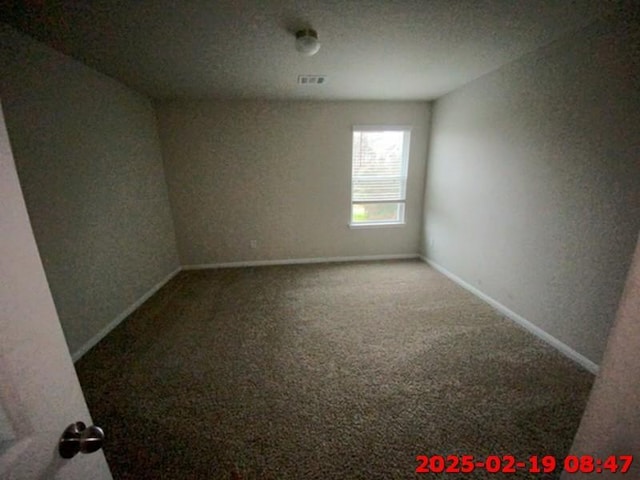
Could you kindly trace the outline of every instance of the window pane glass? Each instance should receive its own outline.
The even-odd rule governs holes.
[[[379,203],[357,204],[352,204],[352,223],[356,224],[375,223],[383,223],[404,222],[404,203]]]

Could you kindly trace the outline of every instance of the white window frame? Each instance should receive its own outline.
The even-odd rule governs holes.
[[[412,126],[408,125],[353,125],[351,137],[351,171],[350,176],[351,180],[350,191],[350,196],[351,200],[349,208],[349,227],[354,229],[369,228],[392,227],[403,227],[406,223],[406,201],[409,159],[410,155],[410,143]],[[353,196],[353,134],[356,132],[368,132],[404,131],[403,146],[402,170],[401,174],[404,181],[402,188],[402,199],[392,200],[354,201]],[[377,204],[384,203],[401,204],[401,217],[400,221],[387,221],[353,222],[353,204],[373,203]]]

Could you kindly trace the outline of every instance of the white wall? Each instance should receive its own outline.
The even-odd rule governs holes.
[[[187,265],[241,261],[418,253],[421,221],[429,111],[428,103],[421,102],[297,102],[224,101],[169,101],[157,103],[159,128],[181,262]],[[412,125],[409,173],[405,226],[398,228],[350,229],[351,136],[353,124],[393,124]],[[251,249],[250,240],[258,240],[257,248]]]
[[[429,258],[596,363],[600,361],[622,289],[640,225],[640,115],[638,35],[629,24],[602,21],[477,80],[435,102],[427,182],[423,251]]]
[[[150,101],[119,83],[75,61],[0,24],[0,89],[8,130],[30,218],[58,313],[71,353],[75,352],[157,283],[178,266],[174,235],[153,108]]]

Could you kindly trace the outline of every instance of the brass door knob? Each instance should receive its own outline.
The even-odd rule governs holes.
[[[88,427],[82,422],[77,422],[68,426],[63,433],[59,442],[59,452],[62,458],[72,458],[78,453],[91,453],[100,449],[103,444],[105,435],[103,430],[99,427],[94,425]]]

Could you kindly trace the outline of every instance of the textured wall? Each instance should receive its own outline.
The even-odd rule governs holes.
[[[181,261],[185,265],[237,261],[390,254],[414,254],[418,252],[421,220],[429,109],[425,102],[344,102],[172,101],[158,103],[158,121]],[[392,124],[413,125],[411,145],[405,226],[395,228],[349,229],[350,216],[351,134],[353,124]],[[251,240],[257,240],[257,248],[251,248]]]
[[[640,97],[638,93],[638,35],[629,24],[602,22],[593,24],[574,35],[531,54],[438,100],[435,104],[427,180],[423,250],[429,258],[595,362],[600,362],[608,332],[618,303],[640,225]]]
[[[52,293],[70,350],[75,352],[153,286],[178,266],[176,250],[153,108],[149,100],[133,92],[121,84],[3,26],[0,30],[0,90],[9,134],[29,214]]]

